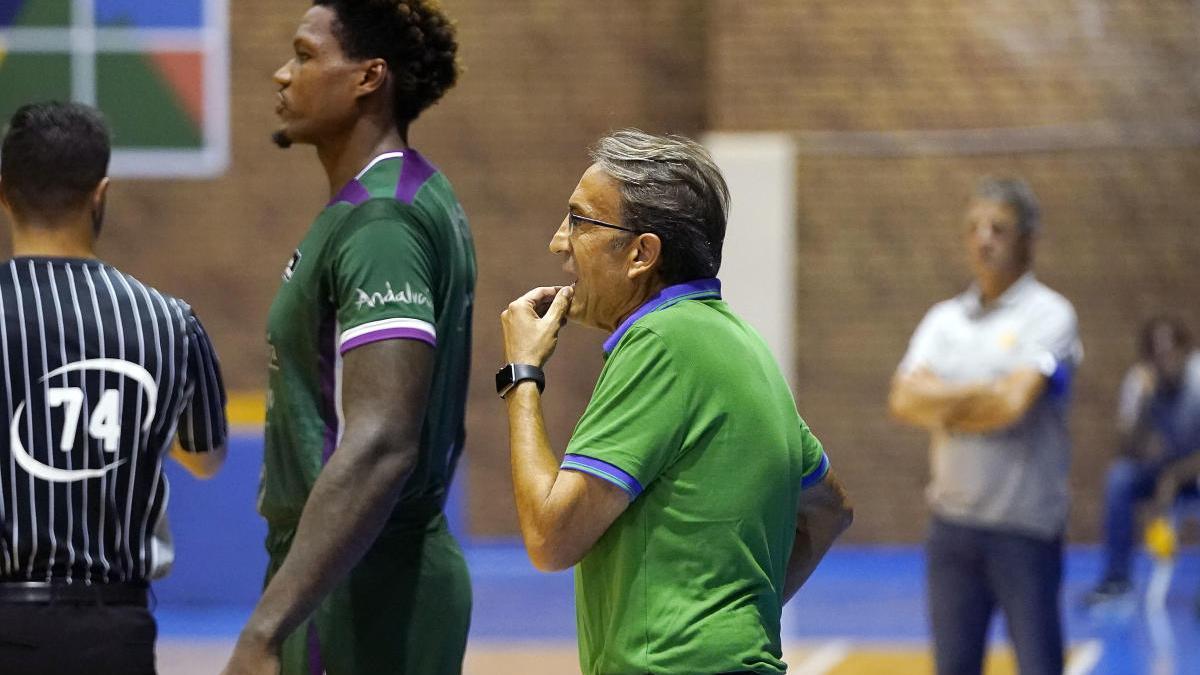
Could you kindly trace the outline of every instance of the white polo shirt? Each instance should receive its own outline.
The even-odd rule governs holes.
[[[931,480],[926,494],[934,514],[953,522],[1027,534],[1046,539],[1058,538],[1065,528],[1068,505],[1068,475],[1070,446],[1067,425],[1067,402],[1071,374],[1083,358],[1074,309],[1064,297],[1037,281],[1032,272],[1027,272],[985,309],[977,286],[930,309],[915,332],[898,370],[907,373],[923,367],[951,382],[993,381],[1022,368],[1036,368],[1052,379],[1046,391],[1021,420],[1010,427],[987,434],[934,433],[931,450]]]

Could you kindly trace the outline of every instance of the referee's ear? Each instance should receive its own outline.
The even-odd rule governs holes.
[[[110,181],[109,177],[105,176],[98,183],[91,196],[91,205],[94,209],[102,211],[106,196],[107,191]]]
[[[105,210],[107,189],[111,180],[106,176],[100,180],[93,192],[90,199],[90,213],[92,225],[92,231],[93,237],[98,237],[103,223]]]
[[[6,187],[0,178],[0,208],[2,208],[8,220],[10,228],[15,228],[18,220],[17,214],[10,199],[7,194]]]

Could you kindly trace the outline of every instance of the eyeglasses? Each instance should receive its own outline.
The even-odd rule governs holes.
[[[567,215],[569,232],[572,233],[577,225],[576,221],[580,221],[618,230],[632,233],[636,233],[635,229],[617,225],[603,221],[582,216],[569,211]]]

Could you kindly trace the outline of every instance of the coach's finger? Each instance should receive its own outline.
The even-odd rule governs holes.
[[[550,302],[561,287],[559,286],[552,286],[548,287],[539,287],[532,289],[517,299],[516,303],[523,304],[535,310],[540,307],[544,307]]]
[[[565,315],[570,306],[573,295],[573,288],[569,286],[564,286],[559,288],[550,305],[543,317],[544,321],[556,323],[561,325],[565,320]]]

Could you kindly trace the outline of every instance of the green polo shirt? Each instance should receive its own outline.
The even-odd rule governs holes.
[[[745,670],[782,674],[780,623],[786,567],[793,540],[801,488],[822,481],[830,466],[820,443],[799,416],[789,388],[764,340],[720,299],[718,280],[707,279],[669,287],[633,314],[605,344],[607,358],[592,398],[568,445],[562,468],[584,472],[620,486],[632,501],[576,568],[576,602],[581,664],[584,673],[690,674]]]

